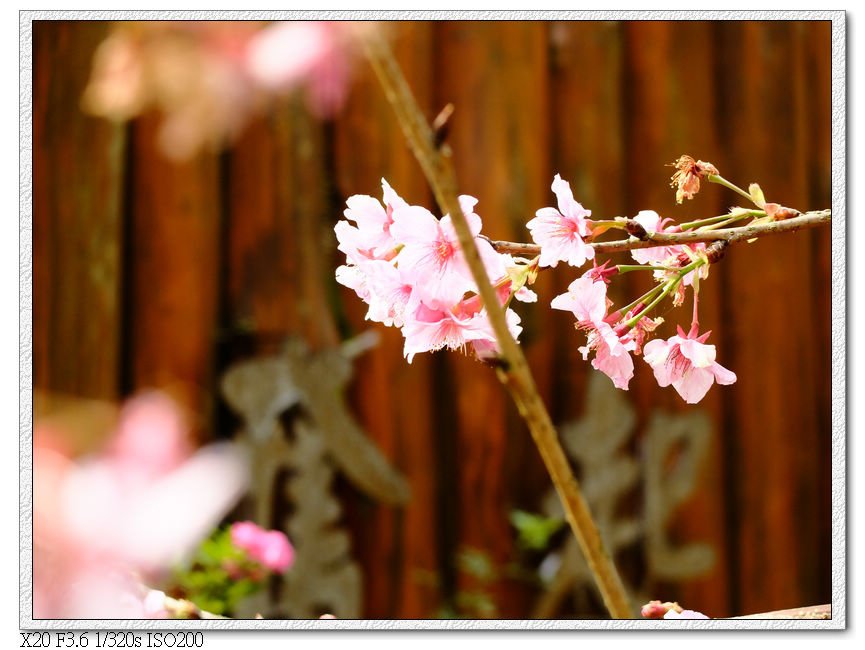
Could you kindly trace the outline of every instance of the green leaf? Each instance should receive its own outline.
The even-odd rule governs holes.
[[[548,517],[520,510],[513,510],[510,515],[510,521],[517,531],[518,535],[518,544],[522,547],[529,550],[543,550],[548,547],[550,538],[566,523],[560,518]]]

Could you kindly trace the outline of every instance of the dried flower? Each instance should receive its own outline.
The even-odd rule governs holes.
[[[677,170],[671,178],[671,187],[677,187],[677,191],[676,195],[677,203],[681,204],[684,198],[692,199],[695,194],[700,190],[700,178],[712,175],[718,175],[718,171],[716,167],[710,163],[700,161],[696,161],[691,157],[687,155],[682,155],[679,159],[672,164]]]

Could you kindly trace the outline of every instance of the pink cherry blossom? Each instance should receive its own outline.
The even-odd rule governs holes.
[[[251,558],[270,570],[279,573],[284,573],[294,564],[294,550],[285,534],[277,530],[264,530],[252,522],[246,521],[233,524],[230,531],[232,543],[238,548],[245,551]]]
[[[587,218],[592,214],[574,199],[569,183],[565,181],[557,173],[551,186],[558,199],[558,209],[547,207],[538,210],[535,217],[526,224],[535,243],[541,246],[540,266],[555,267],[560,260],[576,267],[582,266],[587,260],[594,258],[594,249],[583,241],[591,229]]]
[[[670,261],[673,258],[677,258],[682,252],[682,245],[660,246],[649,248],[632,250],[631,254],[634,260],[641,264],[658,264]],[[677,227],[668,227],[667,223],[673,221],[669,219],[662,219],[657,212],[650,210],[642,210],[632,219],[637,222],[649,233],[675,232],[681,229]]]
[[[704,344],[710,332],[698,336],[694,327],[688,335],[678,326],[678,334],[665,341],[661,340],[652,340],[644,346],[644,359],[653,369],[656,379],[661,387],[672,385],[686,402],[692,404],[698,403],[706,394],[713,383],[728,385],[736,381],[736,375],[732,372],[715,362],[715,346]]]
[[[430,304],[456,304],[465,293],[477,289],[463,254],[450,216],[446,215],[439,221],[427,209],[417,206],[408,206],[394,211],[394,222],[391,227],[391,233],[403,246],[398,257],[398,265],[409,277],[419,294],[420,299]],[[460,204],[490,278],[494,281],[504,275],[504,266],[499,256],[488,242],[477,237],[482,226],[480,217],[472,211],[478,200],[468,196],[460,196]]]
[[[590,325],[603,321],[607,311],[606,284],[603,280],[595,281],[588,273],[569,284],[567,293],[555,297],[550,304],[552,308],[572,312],[579,323]]]
[[[405,338],[404,355],[410,364],[415,354],[423,352],[430,352],[445,348],[452,350],[463,349],[469,342],[482,341],[495,344],[495,335],[485,313],[463,314],[443,309],[432,309],[421,303],[415,313],[414,317],[406,322],[402,329]]]
[[[386,180],[382,179],[383,196],[384,204],[369,195],[353,195],[347,199],[347,208],[344,212],[345,218],[356,223],[356,227],[345,221],[339,221],[334,228],[339,243],[338,249],[346,255],[347,261],[354,264],[370,259],[391,259],[395,254],[395,249],[399,244],[390,232],[394,210],[404,208],[408,205],[389,185]]]
[[[629,382],[633,376],[634,366],[630,353],[637,346],[634,341],[626,338],[621,340],[612,327],[605,320],[596,324],[589,332],[587,345],[579,348],[584,360],[588,358],[589,351],[595,351],[595,357],[591,363],[592,367],[606,374],[613,382],[616,387],[627,391]]]

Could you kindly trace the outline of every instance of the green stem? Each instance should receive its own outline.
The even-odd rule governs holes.
[[[649,299],[653,295],[661,290],[665,286],[662,284],[657,284],[651,289],[619,311],[623,314],[626,314],[632,309],[642,302]]]
[[[624,323],[625,327],[631,329],[642,318],[658,305],[666,296],[678,286],[687,274],[707,262],[703,259],[699,259],[682,268],[675,277],[667,282],[663,287],[663,291],[644,309],[638,314]]]
[[[717,223],[727,221],[731,219],[738,220],[748,217],[757,216],[765,216],[765,212],[761,210],[749,210],[738,215],[731,213],[694,221],[682,223],[679,227],[683,230],[690,230]]]
[[[723,178],[722,176],[710,174],[706,176],[707,181],[719,184],[738,193],[753,203],[753,198],[749,193]]]
[[[633,271],[644,270],[653,270],[651,271],[659,270],[664,271],[675,270],[668,267],[663,266],[645,265],[617,265],[618,272],[621,274]]]

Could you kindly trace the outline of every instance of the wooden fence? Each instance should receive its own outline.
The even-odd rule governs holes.
[[[228,151],[179,164],[166,160],[154,146],[158,116],[147,115],[125,126],[86,116],[79,108],[93,53],[109,25],[95,22],[37,22],[33,30],[33,364],[36,389],[115,400],[150,385],[168,387],[199,415],[202,435],[229,435],[234,423],[218,396],[216,378],[233,361],[274,349],[284,335],[299,335],[320,348],[367,329],[362,303],[333,281],[338,259],[332,229],[352,193],[378,195],[382,176],[409,202],[433,206],[431,195],[374,78],[360,61],[345,110],[332,123],[315,122],[295,100],[253,123]],[[830,207],[830,22],[644,22],[404,22],[391,26],[398,58],[421,104],[432,117],[448,101],[456,106],[449,138],[462,191],[477,196],[486,234],[499,239],[528,240],[524,225],[538,207],[554,204],[550,184],[555,172],[570,180],[577,198],[597,216],[630,215],[648,207],[680,220],[718,214],[737,199],[716,186],[676,207],[667,164],[685,153],[713,162],[725,176],[743,185],[758,180],[771,200],[804,210]],[[824,229],[767,239],[732,250],[703,286],[701,319],[719,350],[719,361],[739,375],[735,386],[712,389],[700,406],[714,423],[710,451],[693,497],[676,512],[672,534],[678,541],[707,541],[717,552],[712,573],[682,585],[658,583],[653,593],[720,617],[827,602],[831,599],[830,233]],[[399,333],[379,327],[383,343],[358,361],[351,398],[356,415],[371,438],[409,479],[414,498],[402,511],[374,504],[344,485],[341,490],[356,554],[363,568],[367,617],[429,617],[477,581],[455,564],[459,548],[479,548],[500,568],[517,557],[508,513],[515,508],[536,511],[549,483],[531,439],[492,371],[458,354],[421,355],[406,365]],[[580,416],[588,374],[569,315],[542,308],[574,278],[573,270],[559,267],[538,282],[541,306],[523,310],[523,344],[542,394],[557,423]],[[528,617],[540,587],[503,572],[488,586],[500,617]],[[681,414],[692,409],[640,367],[627,395],[644,420],[654,407]],[[628,280],[628,296],[644,283]]]

